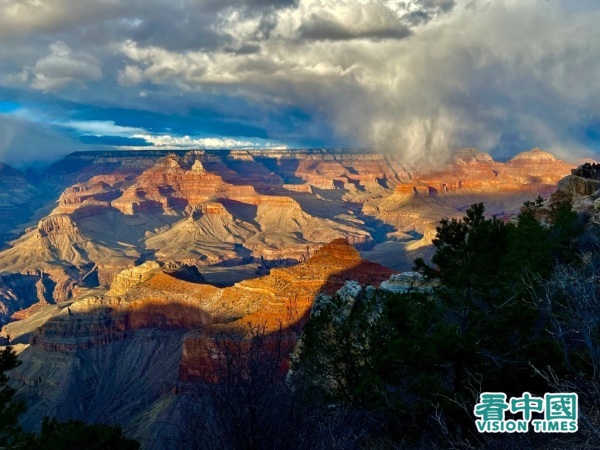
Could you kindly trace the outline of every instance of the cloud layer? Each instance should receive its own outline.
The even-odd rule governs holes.
[[[0,57],[0,93],[33,114],[20,114],[18,120],[43,131],[36,115],[43,114],[53,125],[49,131],[84,149],[103,142],[122,148],[116,137],[159,148],[215,145],[368,146],[402,155],[407,162],[418,164],[440,163],[454,146],[475,145],[502,158],[537,145],[571,158],[596,151],[600,141],[600,31],[595,24],[600,18],[600,6],[596,1],[540,0],[295,0],[184,0],[177,2],[162,0],[79,0],[5,0],[0,3]],[[117,134],[116,128],[93,132],[67,125],[73,123],[111,122],[126,131]],[[0,152],[11,153],[30,142],[14,138],[0,142]],[[13,112],[0,115],[0,121],[15,122]]]

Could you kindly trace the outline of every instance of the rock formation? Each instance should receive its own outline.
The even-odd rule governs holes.
[[[124,270],[115,276],[107,295],[114,296],[124,295],[132,288],[150,279],[154,275],[160,271],[160,265],[155,262],[149,261],[133,268]]]
[[[546,194],[556,188],[556,183],[569,172],[572,166],[556,159],[553,155],[536,148],[529,151],[520,153],[506,163],[495,162],[490,155],[471,149],[463,149],[455,154],[454,161],[450,167],[441,171],[425,174],[416,174],[411,182],[398,185],[395,192],[399,195],[423,195],[428,196],[449,195],[455,193],[499,193],[522,192],[534,194]]]
[[[412,292],[429,293],[433,292],[434,283],[428,280],[419,272],[406,272],[392,275],[389,280],[384,281],[380,284],[380,288],[385,291],[396,293],[408,293]]]
[[[383,264],[393,264],[391,254],[395,252],[396,265],[391,266],[401,270],[409,270],[415,257],[429,258],[431,254],[431,239],[435,237],[435,229],[441,217],[462,217],[466,209],[473,203],[485,202],[487,214],[508,220],[518,212],[524,201],[531,200],[540,195],[547,199],[555,191],[559,180],[570,173],[572,166],[555,158],[550,154],[537,149],[521,153],[505,163],[494,161],[491,156],[471,148],[458,150],[452,163],[444,169],[426,173],[414,172],[410,180],[397,184],[393,193],[386,197],[371,200],[362,206],[363,215],[373,217],[390,226],[383,241],[378,242],[371,252],[363,252],[363,256]]]
[[[600,223],[600,166],[596,163],[585,163],[572,170],[570,175],[561,180],[558,184],[558,194],[570,199],[575,209],[588,212],[595,223]]]
[[[318,292],[334,293],[350,280],[360,284],[377,284],[389,278],[393,271],[377,264],[362,260],[358,252],[347,241],[339,239],[323,247],[305,263],[288,268],[274,269],[266,276],[238,283],[231,287],[220,289],[210,285],[194,283],[176,278],[177,273],[169,274],[156,262],[149,262],[123,271],[116,276],[106,296],[92,296],[71,304],[33,333],[30,345],[49,351],[73,351],[110,343],[126,338],[128,332],[142,328],[185,329],[212,324],[197,336],[185,338],[180,374],[185,380],[199,375],[206,370],[197,354],[203,352],[208,335],[227,330],[245,331],[251,325],[265,326],[267,332],[275,332],[280,327],[298,332]],[[166,268],[170,272],[176,269]]]
[[[45,272],[55,280],[56,302],[72,298],[75,287],[108,289],[117,273],[151,260],[162,266],[171,264],[194,266],[202,272],[207,267],[252,273],[243,268],[252,263],[267,268],[304,262],[322,245],[338,238],[346,239],[363,253],[364,257],[397,269],[408,269],[416,256],[426,256],[439,218],[460,216],[467,206],[477,201],[489,201],[491,213],[508,218],[527,200],[551,193],[558,179],[569,172],[570,166],[537,149],[518,155],[507,163],[496,162],[487,154],[468,148],[457,151],[452,164],[445,169],[429,173],[412,171],[392,156],[361,151],[325,150],[284,150],[91,152],[71,154],[49,168],[45,180],[49,194],[60,188],[58,202],[50,214],[36,219],[37,225],[23,228],[22,235],[0,254],[0,272],[14,274]],[[12,194],[33,189],[24,176],[3,166],[8,175],[3,182]]]

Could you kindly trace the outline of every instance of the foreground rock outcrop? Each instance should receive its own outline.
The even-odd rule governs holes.
[[[392,275],[389,279],[381,283],[380,287],[382,290],[394,293],[426,293],[424,294],[432,293],[435,286],[434,282],[428,279],[422,274],[418,272],[405,272],[398,274]]]
[[[575,209],[587,212],[590,216],[592,221],[596,223],[600,223],[600,166],[596,163],[585,163],[572,170],[570,175],[561,180],[558,184],[558,190],[557,194],[569,198]]]

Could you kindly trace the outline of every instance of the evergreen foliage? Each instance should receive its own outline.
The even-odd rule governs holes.
[[[514,221],[506,223],[494,217],[486,217],[483,203],[473,204],[462,219],[442,219],[434,241],[435,253],[429,266],[422,260],[415,260],[415,268],[432,280],[437,280],[433,294],[418,292],[395,294],[374,290],[369,296],[363,292],[351,309],[337,296],[312,316],[304,329],[300,352],[294,363],[295,372],[305,375],[327,400],[378,413],[384,412],[386,433],[390,441],[434,446],[445,442],[482,444],[483,437],[474,431],[473,406],[483,391],[505,392],[509,397],[527,391],[537,395],[553,391],[556,379],[566,379],[577,369],[573,362],[576,355],[580,365],[595,366],[597,346],[572,343],[582,333],[575,331],[574,300],[539,302],[540,294],[547,292],[558,267],[575,267],[578,260],[577,243],[584,225],[567,200],[552,200],[549,205],[539,196],[535,201],[525,203]],[[562,287],[546,297],[557,299],[567,291]],[[557,327],[564,332],[566,327],[574,331],[556,340]],[[600,336],[596,327],[587,333],[590,342]],[[552,367],[552,377],[537,369]],[[595,370],[588,370],[588,376],[595,376]]]
[[[11,448],[16,446],[23,438],[23,433],[18,423],[18,417],[25,409],[24,402],[14,400],[15,390],[7,385],[8,379],[6,372],[16,367],[20,364],[13,348],[9,346],[0,352],[0,447],[6,447]]]

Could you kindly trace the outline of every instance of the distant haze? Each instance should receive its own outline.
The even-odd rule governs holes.
[[[452,146],[475,146],[499,159],[538,146],[570,161],[596,152],[600,143],[600,2],[593,0],[378,0],[144,0],[77,0],[9,0],[0,2],[0,160],[17,166],[50,161],[74,150],[189,148],[367,147],[399,154],[408,163],[432,165],[445,161]]]

